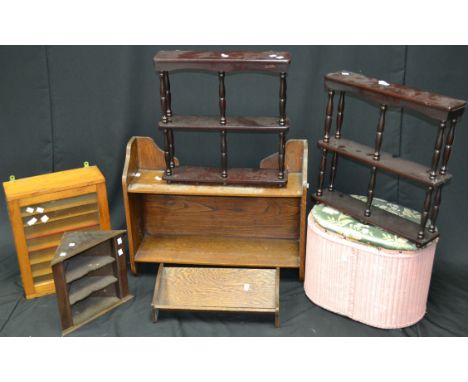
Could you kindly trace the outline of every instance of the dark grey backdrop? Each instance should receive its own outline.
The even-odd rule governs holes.
[[[468,47],[456,47],[288,46],[210,47],[194,46],[92,47],[35,47],[0,47],[0,180],[5,181],[12,173],[18,178],[78,167],[85,161],[98,165],[106,177],[113,228],[125,228],[121,186],[121,176],[126,142],[133,135],[152,136],[162,148],[162,134],[155,128],[159,115],[158,80],[152,68],[152,57],[158,49],[233,50],[289,50],[292,56],[288,85],[287,111],[292,123],[289,138],[307,138],[309,142],[309,177],[312,190],[316,184],[319,154],[314,142],[321,136],[326,98],[322,78],[328,72],[344,69],[437,92],[462,99],[468,99]],[[441,232],[429,298],[428,313],[423,321],[405,330],[385,331],[371,328],[325,311],[306,300],[295,272],[283,272],[281,291],[282,329],[274,330],[269,320],[256,317],[197,314],[163,314],[159,325],[149,323],[149,306],[154,278],[154,267],[149,267],[137,278],[130,275],[130,285],[138,298],[80,331],[76,335],[436,335],[468,335],[468,255],[465,243],[468,230],[468,123],[466,116],[458,124],[453,155],[449,167],[455,178],[445,189],[438,227]],[[0,335],[59,335],[59,324],[54,295],[29,302],[24,301],[3,193],[0,203]],[[264,74],[234,74],[226,78],[228,115],[276,115],[278,111],[278,79]],[[396,109],[388,113],[383,150],[429,164],[436,133],[435,125]],[[203,73],[181,73],[171,77],[174,113],[217,114],[217,79],[215,75]],[[176,155],[185,163],[218,165],[219,140],[217,134],[176,133]],[[349,137],[372,145],[378,115],[377,107],[355,99],[347,99],[343,132]],[[276,136],[229,135],[230,164],[252,166],[276,149]],[[422,204],[424,190],[395,177],[380,175],[377,182],[377,196],[419,209]],[[338,174],[337,187],[346,192],[365,193],[370,170],[362,166],[342,160]]]

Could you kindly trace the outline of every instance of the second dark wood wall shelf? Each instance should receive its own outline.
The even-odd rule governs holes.
[[[385,81],[367,77],[363,75],[345,71],[326,74],[325,85],[329,94],[326,108],[323,139],[318,141],[318,146],[321,151],[321,156],[318,187],[313,197],[317,202],[326,203],[367,224],[374,224],[414,242],[419,246],[424,245],[438,237],[436,222],[440,207],[442,188],[452,177],[447,171],[449,159],[451,155],[457,121],[463,113],[466,105],[464,101],[398,84],[391,84]],[[397,157],[381,151],[385,127],[386,112],[389,107],[400,107],[410,109],[439,121],[438,131],[430,166],[427,166]],[[427,187],[419,225],[373,207],[372,203],[374,195],[378,169],[409,179]],[[380,109],[375,138],[375,147],[370,147],[342,138],[342,131],[346,92],[378,104]],[[367,202],[361,202],[337,191],[335,185],[338,162],[338,156],[344,156],[371,167],[367,195]],[[335,92],[339,92],[338,108],[334,138],[331,136]],[[328,188],[324,188],[328,152],[333,153]]]

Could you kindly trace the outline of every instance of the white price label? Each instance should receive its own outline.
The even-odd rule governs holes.
[[[66,252],[62,252],[58,255],[61,257],[64,257],[68,254]]]
[[[38,219],[34,217],[32,218],[31,219],[27,221],[27,224],[30,226],[35,224],[38,220]]]
[[[122,256],[124,252],[123,253],[123,249],[119,249],[118,252],[118,256]]]
[[[118,237],[117,240],[117,244],[120,245],[121,245],[123,241],[121,237]]]
[[[245,292],[246,291],[249,291],[250,289],[250,284],[246,283],[245,283],[243,288]]]
[[[50,218],[46,215],[43,215],[40,220],[44,223],[46,223],[49,219]]]
[[[44,208],[40,207],[37,207],[36,210],[37,213],[43,213],[44,212]]]
[[[26,210],[27,213],[33,213],[34,212],[34,208],[30,207],[27,207]]]
[[[72,242],[68,244],[69,247],[73,247],[77,244],[76,243]]]

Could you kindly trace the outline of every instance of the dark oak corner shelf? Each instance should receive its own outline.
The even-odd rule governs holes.
[[[324,190],[322,196],[313,195],[313,198],[318,202],[326,204],[341,211],[346,214],[351,216],[365,224],[376,225],[390,232],[413,241],[419,246],[423,246],[440,236],[437,231],[432,233],[426,227],[424,238],[420,239],[417,238],[420,226],[420,224],[412,222],[399,216],[375,207],[371,206],[371,214],[368,218],[363,214],[366,207],[366,203],[336,190],[332,191]]]
[[[208,268],[190,267],[170,267],[160,264],[156,280],[152,306],[153,323],[157,321],[159,310],[178,311],[235,312],[270,314],[274,316],[275,326],[279,328],[279,286],[280,282],[279,269]]]
[[[63,335],[66,335],[129,300],[133,297],[128,291],[128,284],[127,280],[123,238],[127,231],[119,230],[117,231],[87,231],[71,232],[64,234],[51,263],[55,282]]]
[[[163,180],[165,163],[163,151],[149,137],[133,137],[128,144],[122,180],[132,272],[137,272],[136,263],[157,263],[274,268],[278,267],[299,268],[300,279],[304,277],[305,228],[307,193],[307,140],[289,140],[285,146],[285,169],[288,173],[288,183],[283,187],[271,187],[194,184],[169,184]],[[260,161],[260,171],[275,171],[278,159],[278,152]],[[176,170],[180,164],[175,157]]]
[[[326,108],[323,139],[317,142],[321,153],[318,188],[313,198],[317,201],[328,204],[367,224],[374,224],[416,243],[419,247],[426,244],[438,237],[436,222],[440,207],[443,186],[451,180],[452,175],[447,172],[448,162],[451,155],[457,121],[463,113],[466,105],[464,101],[398,84],[392,84],[385,81],[346,71],[326,74],[325,80],[328,96]],[[385,126],[385,118],[388,107],[398,107],[410,109],[440,121],[430,166],[425,166],[381,151]],[[378,169],[416,182],[427,188],[419,225],[379,209],[372,207]],[[376,131],[374,148],[342,138],[342,130],[346,92],[379,104],[380,112]],[[367,198],[365,203],[335,190],[335,181],[339,156],[343,156],[367,165],[370,169]],[[335,135],[331,136],[334,97],[337,90],[339,95]],[[327,162],[327,155],[330,151],[333,155],[328,187],[324,187]]]
[[[164,133],[165,181],[199,184],[204,183],[208,184],[262,186],[283,186],[287,181],[288,175],[285,171],[285,154],[286,134],[289,129],[289,121],[286,115],[286,82],[287,72],[291,59],[289,54],[285,52],[207,52],[185,51],[159,51],[154,58],[154,66],[159,75],[160,87],[161,119],[158,126]],[[225,84],[226,73],[233,72],[257,71],[278,73],[280,82],[279,93],[279,117],[260,117],[230,116],[226,115],[227,106]],[[175,116],[172,109],[169,72],[176,70],[203,70],[214,71],[218,73],[219,89],[218,87],[219,117],[199,116]],[[227,140],[228,134],[233,132],[261,132],[278,134],[279,142],[277,169],[276,175],[271,171],[251,171],[244,169],[234,169],[228,168],[228,149]],[[198,168],[187,168],[175,169],[175,149],[174,132],[178,130],[202,131],[203,132],[216,131],[220,133],[220,161],[221,165],[217,176],[214,169]]]

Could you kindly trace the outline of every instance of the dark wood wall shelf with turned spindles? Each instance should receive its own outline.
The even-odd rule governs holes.
[[[154,58],[155,70],[159,73],[161,106],[162,117],[158,127],[164,131],[165,143],[164,147],[166,166],[163,179],[172,183],[212,184],[235,185],[256,185],[264,187],[284,187],[289,179],[285,165],[285,152],[286,134],[289,129],[289,121],[286,116],[286,81],[287,71],[291,60],[288,52],[205,52],[183,51],[159,51]],[[280,80],[279,95],[279,117],[235,117],[227,116],[227,108],[225,79],[226,74],[231,72],[266,72],[278,75]],[[218,73],[219,85],[219,117],[189,116],[179,116],[173,115],[171,101],[172,97],[170,87],[169,73],[181,70],[194,70],[209,71]],[[255,132],[276,133],[279,137],[278,161],[277,169],[246,169],[242,168],[228,169],[228,156],[227,135],[231,132]],[[221,168],[182,166],[176,168],[174,164],[174,155],[175,151],[174,132],[179,130],[200,131],[220,131],[220,158]]]
[[[325,83],[328,93],[323,139],[318,142],[318,146],[322,152],[318,187],[313,197],[318,202],[328,204],[365,223],[379,226],[389,231],[413,241],[419,246],[425,245],[439,236],[435,226],[440,206],[442,189],[452,176],[446,170],[453,146],[455,126],[465,109],[466,102],[437,94],[367,77],[356,73],[342,71],[325,75]],[[398,107],[409,109],[440,122],[432,156],[431,166],[425,166],[381,151],[384,133],[386,112],[389,107]],[[409,179],[427,188],[419,225],[385,211],[372,207],[378,169]],[[345,98],[346,93],[359,97],[380,105],[380,114],[378,120],[374,147],[367,146],[342,138]],[[339,155],[346,157],[371,167],[366,203],[335,190],[335,181]],[[339,92],[338,106],[335,136],[331,136],[334,95]],[[325,189],[324,185],[328,152],[333,153],[331,165],[329,186]],[[431,222],[428,227],[429,216]]]

